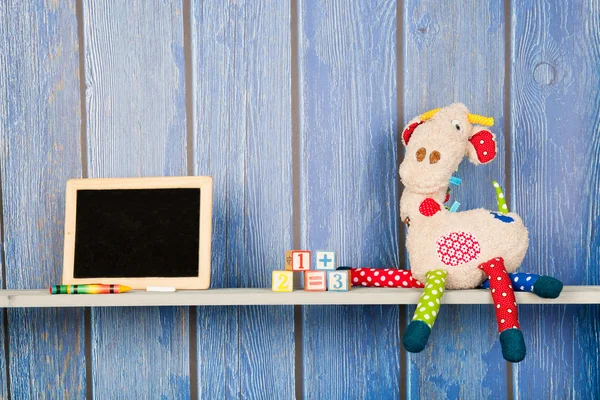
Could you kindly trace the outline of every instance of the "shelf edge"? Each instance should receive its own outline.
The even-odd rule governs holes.
[[[288,293],[277,293],[269,289],[247,288],[239,289],[211,289],[202,291],[183,290],[172,293],[151,293],[143,291],[133,291],[129,293],[114,295],[51,295],[45,290],[0,290],[0,308],[36,308],[59,307],[120,307],[143,306],[216,306],[239,305],[392,305],[417,304],[423,289],[371,288],[354,288],[348,292],[307,292],[300,290]],[[560,297],[556,299],[542,299],[531,293],[515,293],[518,304],[600,304],[600,286],[565,286]],[[442,304],[492,304],[488,290],[478,289],[470,290],[448,290],[442,300]]]

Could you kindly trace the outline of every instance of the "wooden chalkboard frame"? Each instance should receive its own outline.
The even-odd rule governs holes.
[[[72,179],[67,182],[66,196],[63,269],[62,284],[87,284],[94,283],[127,285],[135,289],[144,289],[148,286],[171,286],[180,289],[208,289],[210,285],[210,272],[212,225],[212,189],[213,183],[211,177],[203,176],[199,177],[161,177],[139,178]],[[77,191],[83,190],[141,189],[173,189],[177,188],[200,188],[199,254],[198,277],[163,277],[109,278],[105,277],[79,278],[74,277],[75,242],[77,219],[76,213],[77,207]]]

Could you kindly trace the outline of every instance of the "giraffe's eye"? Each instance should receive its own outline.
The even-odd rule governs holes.
[[[452,120],[451,122],[453,126],[454,126],[457,131],[461,131],[461,126],[458,120]]]

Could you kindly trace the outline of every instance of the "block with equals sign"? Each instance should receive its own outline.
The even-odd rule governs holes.
[[[326,282],[326,271],[317,271],[311,270],[313,271],[304,271],[304,291],[326,291],[327,287]]]

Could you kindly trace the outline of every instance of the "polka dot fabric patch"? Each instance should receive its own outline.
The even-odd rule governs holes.
[[[392,268],[381,269],[369,268],[357,268],[352,270],[352,286],[379,287],[393,287],[416,288],[422,288],[423,284],[414,278],[410,270],[403,270]]]
[[[448,266],[455,266],[469,262],[478,258],[480,253],[480,245],[476,238],[471,234],[467,232],[453,232],[443,236],[436,242],[438,256],[443,263]]]
[[[441,206],[434,199],[430,198],[426,198],[426,199],[422,201],[419,207],[419,212],[423,215],[427,217],[433,216],[434,215],[441,210]]]
[[[427,272],[426,279],[427,279],[423,294],[421,297],[414,314],[413,320],[419,320],[424,322],[431,328],[432,328],[438,314],[446,280],[447,272],[442,270],[434,270]]]

